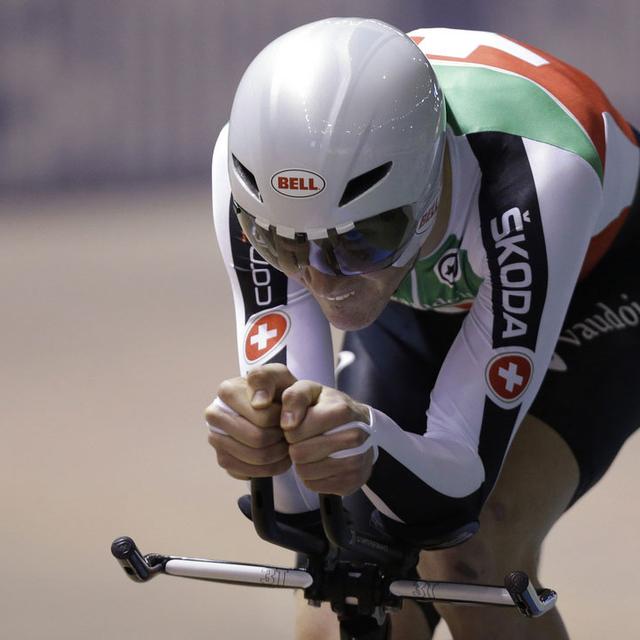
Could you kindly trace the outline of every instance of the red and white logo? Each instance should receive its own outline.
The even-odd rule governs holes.
[[[284,312],[276,311],[270,311],[253,319],[246,329],[244,341],[244,358],[249,365],[274,354],[283,346],[284,339],[288,333],[290,326],[290,319]]]
[[[326,182],[319,174],[301,169],[287,169],[272,175],[271,184],[274,190],[282,195],[297,198],[305,198],[314,196],[320,193],[326,187]]]
[[[489,387],[496,397],[504,402],[511,403],[520,398],[528,386],[533,372],[533,364],[530,358],[522,353],[504,353],[496,356],[490,361],[486,369],[486,380]]]
[[[416,233],[419,234],[423,233],[428,230],[430,230],[434,223],[435,222],[434,217],[437,211],[439,204],[439,197],[423,214],[418,222],[416,229]]]

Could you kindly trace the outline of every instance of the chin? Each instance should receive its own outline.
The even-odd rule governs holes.
[[[322,304],[322,309],[325,316],[332,326],[340,330],[347,331],[353,331],[365,328],[373,323],[381,313],[383,309],[372,308],[364,309],[360,308],[348,309],[337,309],[327,308]]]

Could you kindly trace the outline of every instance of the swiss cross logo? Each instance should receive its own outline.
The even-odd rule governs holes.
[[[261,315],[252,319],[245,332],[244,347],[244,358],[248,364],[252,364],[264,359],[268,356],[272,355],[282,346],[284,339],[289,331],[290,323],[288,316],[284,313],[279,311],[272,311]]]
[[[486,370],[486,378],[488,386],[498,399],[508,403],[514,402],[521,397],[528,386],[533,370],[533,364],[529,357],[521,353],[503,353],[493,358],[489,363]]]
[[[318,194],[325,188],[326,183],[323,177],[316,173],[300,169],[287,169],[279,172],[273,175],[271,181],[272,188],[281,195],[297,198],[307,198]]]

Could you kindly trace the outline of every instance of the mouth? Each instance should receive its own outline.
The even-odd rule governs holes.
[[[342,301],[354,295],[355,295],[355,291],[352,290],[340,295],[331,296],[318,294],[321,298],[331,301]]]

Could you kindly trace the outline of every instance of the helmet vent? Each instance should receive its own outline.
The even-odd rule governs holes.
[[[232,156],[233,163],[237,174],[240,179],[251,193],[259,200],[262,202],[262,198],[254,175],[233,155]]]
[[[388,162],[350,180],[347,185],[338,206],[343,206],[347,204],[370,189],[387,175],[392,166],[392,162]]]

